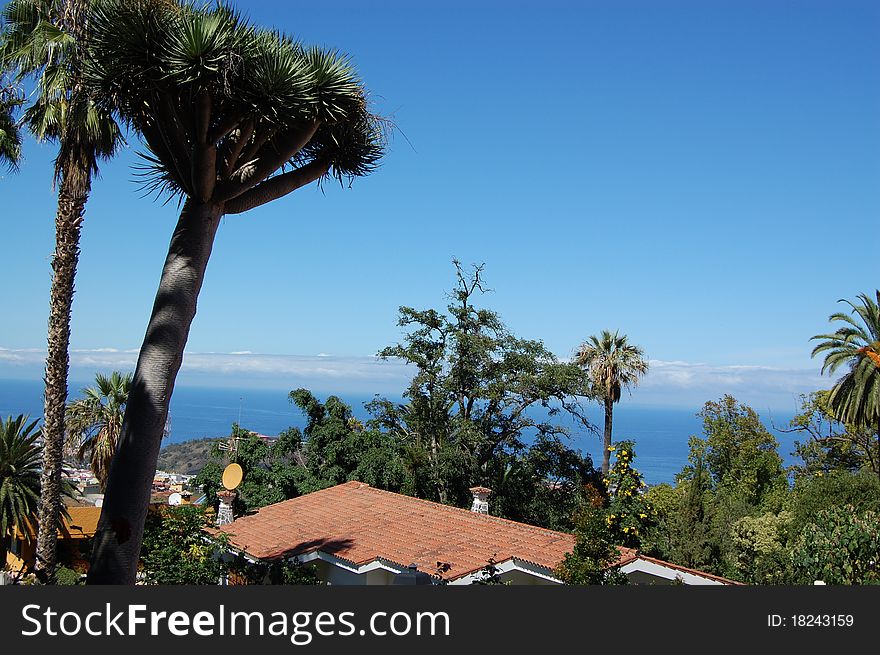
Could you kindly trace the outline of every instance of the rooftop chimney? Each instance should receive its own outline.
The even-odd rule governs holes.
[[[479,486],[476,486],[469,489],[473,495],[473,503],[471,509],[472,512],[488,514],[489,510],[488,502],[488,498],[492,491],[491,489]]]
[[[223,489],[217,493],[219,504],[216,522],[217,527],[231,523],[234,520],[233,511],[233,502],[236,496],[236,492]]]

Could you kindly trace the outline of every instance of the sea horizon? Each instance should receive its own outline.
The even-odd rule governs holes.
[[[304,428],[307,419],[288,398],[289,390],[262,388],[235,388],[181,385],[175,387],[170,406],[169,434],[162,446],[205,438],[219,439],[230,434],[233,423],[259,434],[274,436],[291,427]],[[697,414],[702,407],[671,407],[644,405],[626,399],[614,407],[614,441],[633,440],[637,457],[635,463],[648,484],[674,483],[675,477],[688,462],[688,441],[691,436],[702,436],[702,422]],[[0,417],[28,414],[31,419],[41,419],[43,412],[43,382],[39,380],[0,379]],[[569,417],[559,415],[555,421],[571,431],[569,446],[591,456],[596,467],[601,461],[601,434],[604,418],[603,409],[596,403],[584,403],[586,413],[599,432],[594,434],[579,426]],[[778,428],[787,428],[794,413],[770,412],[755,408],[765,426],[779,442],[779,453],[786,467],[798,461],[792,453],[796,435],[781,432]],[[363,405],[377,396],[401,402],[401,395],[311,391],[323,402],[330,395],[335,395],[351,406],[355,417],[363,421],[371,417]],[[72,380],[69,385],[69,399],[81,398],[81,389],[94,382]]]

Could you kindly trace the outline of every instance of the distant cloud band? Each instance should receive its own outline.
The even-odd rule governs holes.
[[[181,383],[230,387],[265,386],[288,388],[303,386],[319,391],[378,393],[400,395],[409,381],[414,370],[402,362],[371,357],[339,356],[322,353],[313,356],[259,354],[246,351],[228,353],[185,353],[180,376]],[[651,360],[649,372],[632,395],[632,402],[651,405],[694,406],[728,393],[760,410],[769,407],[795,409],[797,396],[818,389],[830,387],[834,380],[820,375],[818,369],[788,369],[748,365],[712,365],[679,361]],[[71,379],[90,380],[97,371],[134,370],[139,351],[102,348],[89,350],[77,349],[71,351]],[[0,377],[19,377],[38,378],[42,375],[46,352],[38,349],[9,349],[0,347]]]

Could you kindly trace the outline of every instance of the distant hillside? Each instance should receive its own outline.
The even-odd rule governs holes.
[[[204,438],[169,445],[162,448],[158,457],[157,470],[185,474],[196,474],[204,467],[208,460],[211,448],[219,439]]]

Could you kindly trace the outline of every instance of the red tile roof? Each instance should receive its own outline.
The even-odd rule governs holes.
[[[552,571],[575,545],[574,535],[550,530],[377,489],[361,482],[349,482],[262,508],[223,527],[233,547],[261,560],[269,560],[321,551],[351,562],[358,566],[380,559],[405,567],[414,562],[422,572],[437,572],[449,581],[484,568],[491,557],[497,564],[515,557]],[[636,558],[636,551],[621,548],[621,564]],[[438,571],[438,564],[448,564],[448,570]]]
[[[634,559],[638,559],[644,561],[653,563],[697,576],[729,585],[744,585],[744,583],[706,572],[682,566],[640,554],[630,560],[621,562],[621,566]]]

